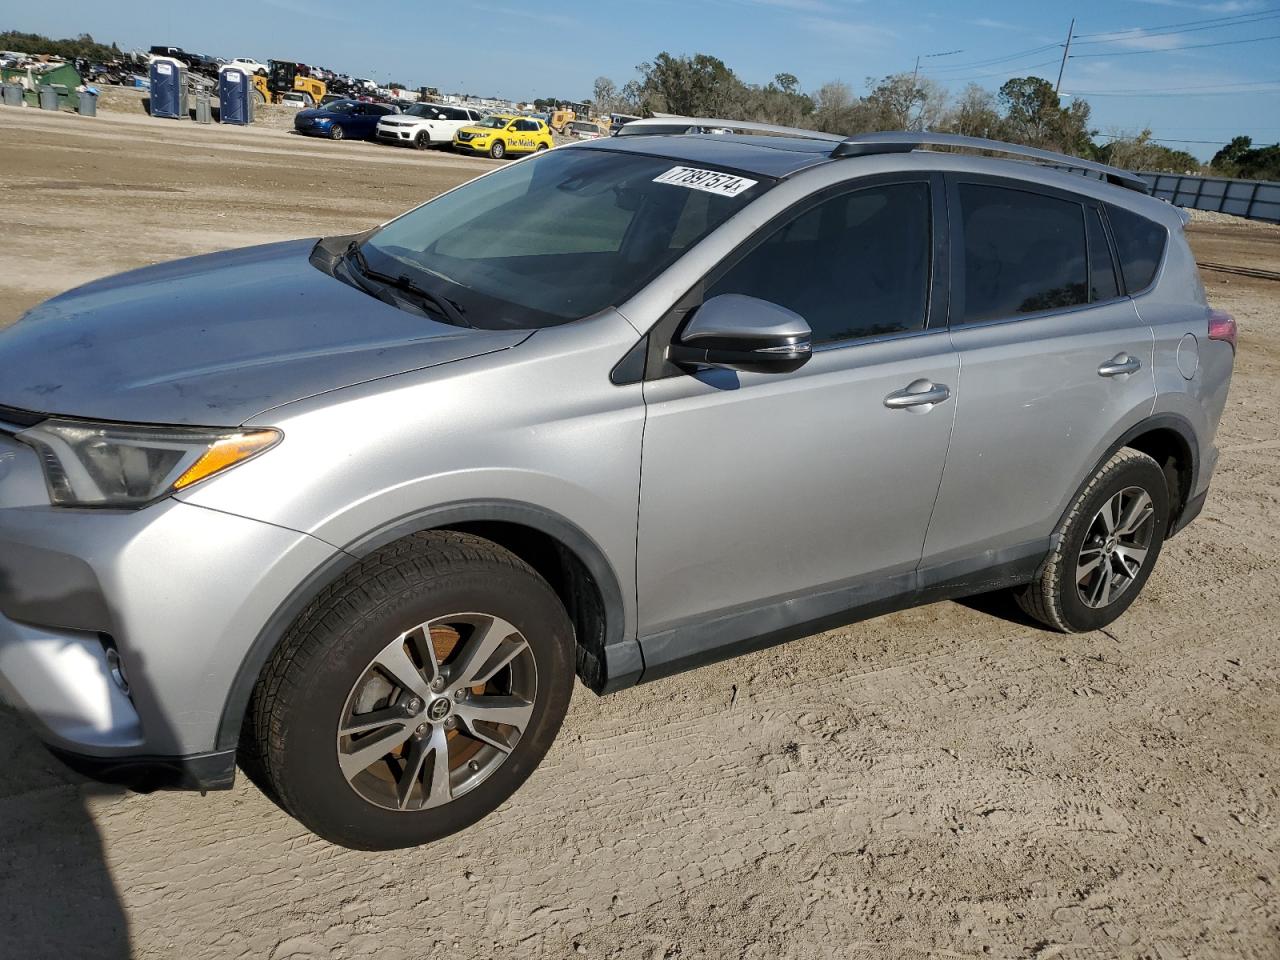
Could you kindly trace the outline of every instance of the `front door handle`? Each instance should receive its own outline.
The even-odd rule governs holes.
[[[925,379],[921,379],[913,382],[906,387],[885,397],[883,402],[885,407],[892,409],[902,409],[929,406],[943,402],[950,397],[949,387]]]
[[[1139,359],[1125,352],[1122,352],[1098,367],[1098,375],[1105,377],[1112,377],[1135,373],[1142,367]]]

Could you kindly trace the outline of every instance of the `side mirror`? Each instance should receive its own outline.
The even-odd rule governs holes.
[[[792,372],[802,366],[811,356],[811,329],[805,320],[793,311],[772,302],[740,294],[722,294],[704,302],[694,313],[677,342],[667,348],[667,360],[681,366],[709,366],[747,372],[774,373]]]

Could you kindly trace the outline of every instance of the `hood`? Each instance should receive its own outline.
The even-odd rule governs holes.
[[[326,119],[331,119],[337,115],[321,108],[307,108],[296,111],[295,119],[313,120]]]
[[[513,347],[531,335],[527,330],[491,331],[460,328],[402,311],[323,273],[308,261],[314,238],[243,249],[175,261],[103,279],[51,299],[0,332],[0,406],[87,419],[236,427],[270,407],[359,383]]]

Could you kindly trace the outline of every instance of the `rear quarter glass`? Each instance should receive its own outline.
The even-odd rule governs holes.
[[[1149,287],[1163,258],[1169,235],[1165,227],[1139,214],[1108,204],[1107,211],[1128,294],[1135,294]]]

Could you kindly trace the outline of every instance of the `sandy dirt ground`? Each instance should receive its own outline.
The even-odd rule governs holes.
[[[227,794],[137,796],[90,786],[59,767],[8,713],[0,713],[0,955],[16,957],[283,958],[561,957],[674,958],[1206,958],[1280,958],[1280,428],[1273,391],[1280,380],[1280,284],[1206,272],[1213,302],[1236,313],[1243,329],[1235,381],[1219,439],[1223,457],[1204,516],[1168,546],[1142,598],[1109,630],[1073,637],[1032,628],[997,600],[937,604],[846,628],[602,699],[579,688],[559,741],[527,785],[487,822],[432,847],[380,855],[346,852],[310,836],[243,779]],[[0,109],[0,326],[43,298],[94,277],[176,256],[289,237],[358,230],[489,167],[485,161],[360,144],[310,142],[273,130],[230,131],[142,118],[79,118]],[[1203,260],[1273,267],[1280,261],[1280,231],[1215,224],[1191,228]]]

